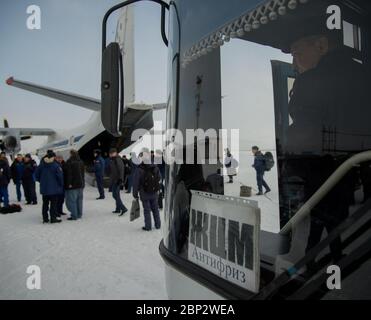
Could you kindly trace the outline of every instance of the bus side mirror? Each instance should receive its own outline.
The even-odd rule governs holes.
[[[121,136],[121,126],[124,108],[124,97],[123,74],[122,56],[119,44],[115,42],[108,45],[103,51],[102,62],[101,97],[101,116],[102,124],[109,133],[116,137]]]

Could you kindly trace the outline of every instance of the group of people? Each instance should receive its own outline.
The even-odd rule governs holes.
[[[20,153],[10,166],[5,153],[0,154],[0,200],[5,208],[9,206],[9,195],[8,188],[10,181],[14,180],[18,202],[22,201],[22,186],[27,204],[37,204],[36,187],[36,182],[40,183],[40,193],[42,197],[42,211],[43,223],[58,223],[62,222],[61,216],[66,215],[63,211],[64,202],[70,214],[67,220],[74,221],[83,218],[83,196],[85,184],[85,167],[76,150],[71,150],[69,157],[66,161],[61,156],[48,149],[46,154],[40,161],[38,166],[29,153],[23,157]],[[104,181],[105,177],[109,177],[109,190],[114,198],[116,207],[113,213],[117,213],[122,217],[128,210],[121,198],[121,190],[125,189],[127,193],[132,193],[135,200],[141,200],[144,212],[144,225],[143,230],[148,231],[152,230],[152,222],[151,213],[152,211],[155,228],[160,230],[161,222],[159,210],[162,209],[162,202],[164,191],[163,179],[165,172],[165,164],[161,152],[155,152],[144,149],[137,158],[136,153],[130,153],[130,160],[125,156],[121,157],[116,148],[111,148],[109,152],[109,158],[103,158],[100,150],[94,150],[94,170],[99,196],[97,200],[105,199]]]
[[[270,170],[268,163],[267,165],[268,160],[266,156],[261,152],[258,146],[253,146],[251,150],[254,157],[254,162],[252,165],[256,172],[256,176],[257,182],[258,192],[256,195],[260,196],[261,195],[269,193],[271,190],[264,178],[265,172]],[[237,175],[238,161],[234,158],[229,149],[227,149],[225,158],[224,163],[229,179],[228,183],[233,183],[233,177]],[[264,192],[262,191],[264,186]]]
[[[155,228],[160,230],[161,224],[159,209],[162,209],[162,201],[164,189],[163,180],[165,168],[164,160],[161,153],[143,149],[138,158],[133,151],[129,160],[125,155],[121,157],[116,148],[111,148],[109,152],[109,161],[103,159],[101,150],[94,150],[94,170],[99,196],[97,200],[105,199],[104,184],[104,176],[109,177],[109,188],[115,201],[116,208],[113,212],[122,216],[128,211],[121,198],[121,190],[126,190],[126,193],[133,193],[133,196],[136,201],[140,199],[142,203],[144,214],[144,222],[143,230],[148,231],[152,230],[152,222],[151,213],[152,211]]]
[[[35,173],[37,166],[36,162],[32,158],[30,154],[26,154],[24,157],[19,153],[11,165],[9,165],[8,157],[7,159],[5,152],[1,152],[0,157],[0,201],[4,207],[9,207],[9,196],[8,187],[12,179],[16,187],[17,199],[19,203],[22,199],[22,187],[23,189],[24,195],[26,202],[26,204],[35,205],[37,204],[37,197],[35,187]]]
[[[63,207],[64,201],[71,214],[68,220],[76,220],[82,218],[83,199],[83,191],[85,184],[84,174],[85,172],[83,163],[80,159],[77,151],[71,149],[69,159],[65,162],[63,157],[55,154],[52,150],[48,150],[46,154],[40,161],[38,166],[29,153],[23,157],[20,153],[14,160],[10,167],[5,152],[0,154],[0,200],[5,208],[9,206],[9,194],[8,187],[11,180],[13,180],[16,187],[17,198],[18,202],[22,201],[22,187],[27,204],[37,205],[36,184],[36,180],[40,185],[40,193],[42,196],[42,211],[43,223],[61,223],[61,215],[67,215],[63,211]]]
[[[83,214],[83,190],[85,186],[85,180],[84,176],[85,172],[84,165],[79,156],[77,150],[71,150],[69,158],[65,161],[62,156],[56,154],[50,149],[45,156],[41,159],[40,164],[36,170],[35,175],[36,181],[40,182],[40,192],[42,196],[43,203],[42,208],[43,223],[61,223],[61,215],[66,215],[63,211],[63,203],[65,202],[67,208],[70,212],[70,217],[66,220],[74,221],[82,218]]]

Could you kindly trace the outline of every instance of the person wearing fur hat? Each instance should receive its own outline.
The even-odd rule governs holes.
[[[63,171],[61,167],[55,160],[55,154],[53,151],[49,150],[46,155],[41,162],[35,173],[36,180],[40,183],[40,192],[42,196],[43,203],[42,208],[43,223],[59,223],[62,221],[57,218],[57,213],[58,197],[63,191],[64,179],[63,175]],[[50,217],[49,219],[48,212],[50,210]]]

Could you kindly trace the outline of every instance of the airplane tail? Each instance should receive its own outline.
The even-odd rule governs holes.
[[[115,40],[120,46],[123,59],[124,81],[125,92],[124,101],[124,107],[135,101],[135,54],[134,31],[134,6],[127,6],[121,9],[118,20]]]

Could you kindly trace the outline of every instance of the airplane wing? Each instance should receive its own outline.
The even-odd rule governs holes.
[[[48,136],[52,135],[56,133],[54,130],[46,128],[19,128],[20,135],[25,136]],[[14,129],[17,130],[17,128]]]
[[[158,110],[162,110],[167,108],[167,104],[165,103],[161,103],[159,104],[154,104],[152,109],[155,111]]]
[[[100,100],[80,95],[74,94],[64,91],[47,87],[34,84],[29,82],[16,80],[12,76],[6,80],[7,84],[18,88],[33,92],[34,93],[42,95],[58,100],[75,105],[94,111],[101,111],[101,104]]]
[[[51,129],[45,128],[0,128],[0,135],[7,135],[7,134],[16,132],[20,134],[18,135],[25,136],[47,136],[55,134],[55,131]]]
[[[167,105],[165,103],[153,104],[147,104],[143,102],[138,102],[140,103],[130,103],[126,105],[126,109],[141,110],[141,111],[150,110],[156,111],[159,110],[166,109]]]
[[[34,84],[29,82],[17,80],[11,77],[6,80],[6,83],[11,86],[12,86],[45,96],[68,103],[75,105],[94,111],[101,111],[101,101],[97,99],[70,93],[65,91],[60,90],[42,86]],[[126,112],[130,112],[134,109],[135,110],[151,110],[155,111],[159,110],[166,109],[166,103],[160,103],[151,105],[143,103],[132,103],[127,106]]]

